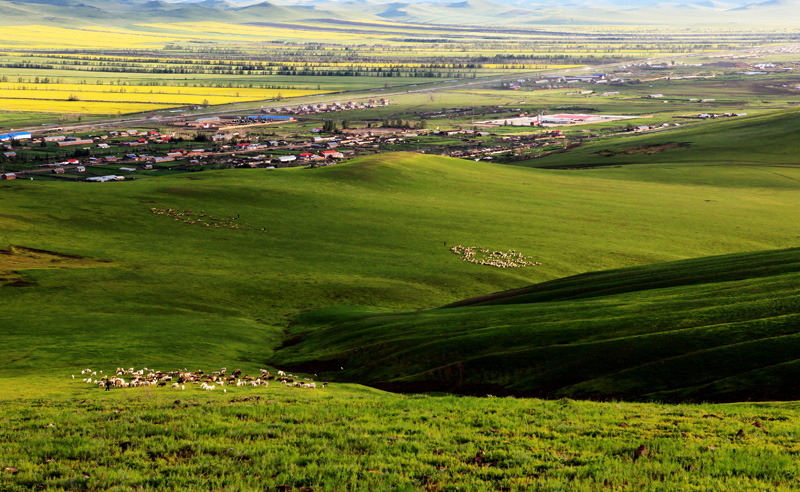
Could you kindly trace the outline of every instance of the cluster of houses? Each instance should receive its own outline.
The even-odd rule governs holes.
[[[30,133],[10,134],[11,135],[27,135],[27,137],[18,137],[13,140],[22,140],[27,139],[34,143],[54,143],[59,147],[89,146],[97,144],[97,148],[107,149],[111,146],[105,141],[120,137],[137,137],[133,140],[115,143],[122,146],[133,146],[158,143],[168,143],[174,136],[174,134],[163,134],[156,130],[145,131],[131,130],[126,131],[109,131],[105,135],[82,137],[58,135],[43,136],[39,138],[33,138]],[[0,134],[0,141],[5,141],[9,139],[3,139]]]
[[[702,113],[697,116],[698,119],[711,119],[728,117],[745,116],[748,114],[746,113]]]
[[[352,110],[361,109],[375,108],[389,105],[389,100],[385,98],[380,98],[379,100],[371,99],[367,102],[350,101],[344,104],[337,102],[329,104],[324,103],[314,104],[303,104],[293,108],[289,106],[277,109],[276,112],[292,115],[303,115]],[[263,109],[262,112],[267,112],[267,109]]]
[[[276,123],[284,123],[294,121],[291,116],[286,116],[266,114],[258,114],[260,115],[237,116],[219,116],[205,117],[194,120],[194,122],[187,122],[183,120],[174,121],[172,125],[179,126],[186,126],[193,127],[199,130],[213,130],[231,126],[251,125],[255,124]]]
[[[367,102],[350,101],[346,103],[335,102],[330,104],[325,103],[311,104],[302,104],[295,107],[289,106],[277,108],[262,108],[260,114],[239,116],[214,116],[200,118],[188,123],[183,118],[172,121],[173,126],[191,127],[201,130],[213,130],[233,126],[273,123],[284,123],[294,121],[293,116],[325,113],[361,109],[375,108],[389,105],[389,100],[385,98],[371,99]]]
[[[554,140],[558,140],[566,138],[560,130],[553,131],[530,135],[505,136],[500,138],[500,144],[485,146],[481,145],[477,147],[469,148],[463,148],[451,150],[445,154],[451,157],[479,160],[492,160],[494,155],[503,154],[512,151],[527,150],[547,146],[552,144]],[[468,140],[467,143],[477,143],[477,141],[472,140]]]
[[[624,78],[615,77],[607,73],[595,73],[587,75],[549,75],[537,80],[533,80],[529,78],[521,79],[511,82],[504,83],[501,87],[505,89],[514,90],[518,90],[527,85],[532,85],[547,89],[554,89],[573,84],[577,84],[581,83],[598,85],[621,84],[625,83]]]

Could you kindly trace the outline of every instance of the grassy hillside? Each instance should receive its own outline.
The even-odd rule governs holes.
[[[391,312],[326,310],[299,315],[296,330],[303,341],[276,354],[278,363],[307,365],[308,369],[331,371],[338,377],[391,389],[446,391],[556,397],[649,399],[680,401],[736,401],[752,399],[797,399],[800,393],[797,377],[800,373],[800,304],[795,293],[800,282],[800,249],[706,258],[581,275],[453,304],[449,308],[410,312]]]
[[[704,165],[717,153],[713,135],[683,133],[697,147],[679,165],[657,164],[575,170],[541,170],[410,154],[383,154],[324,169],[229,170],[102,184],[20,180],[0,183],[0,449],[1,490],[332,490],[794,490],[798,477],[795,404],[673,406],[503,398],[474,398],[395,395],[345,382],[356,381],[390,389],[652,400],[729,400],[798,397],[800,251],[797,246],[798,179],[793,168],[764,173],[761,166]],[[334,383],[324,389],[225,386],[213,391],[148,387],[109,391],[81,382],[81,368],[109,371],[118,366],[162,369],[302,368]],[[542,265],[522,268],[497,268],[460,260],[449,248],[458,245],[517,251]],[[756,139],[741,158],[782,166],[789,161]],[[759,124],[779,126],[786,114]]]
[[[795,109],[759,115],[717,119],[687,128],[671,128],[650,133],[597,140],[564,154],[557,154],[523,163],[525,165],[545,168],[596,171],[602,168],[604,177],[626,180],[641,180],[721,186],[775,188],[794,188],[800,176],[797,171],[797,155],[800,149],[796,136],[800,123],[800,111]]]
[[[288,338],[284,330],[292,314],[330,306],[375,306],[394,309],[432,308],[471,297],[591,271],[741,251],[792,247],[798,234],[786,225],[795,222],[798,197],[793,187],[704,186],[606,179],[600,174],[586,175],[503,166],[412,154],[384,154],[325,169],[207,171],[183,176],[104,184],[27,181],[5,182],[0,186],[3,208],[0,217],[0,245],[47,251],[50,255],[16,249],[0,256],[3,302],[0,358],[5,375],[102,363],[110,366],[144,364],[168,365],[245,363],[257,366],[269,362],[272,352]],[[448,249],[457,244],[503,250],[515,249],[543,264],[534,268],[502,269],[462,261]],[[202,211],[219,218],[232,216],[253,230],[205,227],[151,212],[151,208]],[[81,256],[73,261],[58,254]],[[34,258],[19,264],[25,254]]]

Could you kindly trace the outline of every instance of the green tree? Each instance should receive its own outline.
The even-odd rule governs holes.
[[[337,131],[338,129],[335,121],[331,120],[327,120],[323,125],[323,132],[332,133]]]

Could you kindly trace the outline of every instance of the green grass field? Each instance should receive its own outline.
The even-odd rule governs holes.
[[[375,155],[327,168],[207,171],[115,183],[5,181],[0,184],[0,291],[3,301],[0,336],[1,486],[7,490],[61,489],[368,490],[693,490],[789,490],[796,486],[794,404],[683,406],[395,395],[345,383],[356,382],[395,388],[485,393],[685,401],[791,398],[796,392],[797,240],[798,172],[792,165],[796,111],[707,123],[651,135],[608,138],[532,164],[556,169],[509,166],[408,153]],[[110,371],[118,367],[185,368],[304,368],[334,383],[325,390],[232,388],[227,394],[140,388],[105,393],[69,377],[86,367]],[[503,269],[463,261],[448,248],[458,245],[518,251],[542,265]],[[648,458],[633,463],[632,453],[642,443],[651,448]],[[262,401],[229,403],[231,399],[255,395]],[[485,296],[514,288],[508,297]],[[437,308],[481,296],[454,308]]]
[[[69,389],[68,396],[19,402],[3,401],[0,487],[4,490],[259,490],[332,491],[336,490],[477,491],[713,490],[795,490],[798,476],[796,405],[721,405],[677,406],[501,398],[472,398],[395,395],[347,385],[317,391],[279,387],[227,393],[146,389],[105,393],[71,380],[57,383]],[[633,455],[644,444],[648,453],[636,460]]]
[[[731,252],[790,247],[796,243],[796,232],[782,225],[793,221],[796,196],[793,187],[762,189],[626,181],[623,193],[620,180],[424,156],[385,154],[326,169],[209,171],[181,176],[112,184],[25,182],[9,182],[1,188],[6,198],[1,243],[77,255],[107,262],[84,268],[47,268],[22,270],[18,276],[36,285],[4,288],[7,350],[16,347],[5,370],[27,370],[41,363],[53,367],[91,363],[127,364],[124,359],[146,357],[154,363],[216,363],[222,357],[264,361],[280,342],[288,317],[300,311],[334,305],[368,305],[392,308],[434,307],[464,298],[589,271]],[[517,250],[542,262],[542,266],[511,270],[480,266],[460,261],[444,243]],[[150,213],[150,208],[204,211],[218,217],[233,215],[267,232],[206,228]],[[28,345],[32,332],[52,340],[51,324],[58,322],[59,361],[45,348]],[[204,340],[214,332],[234,332],[239,343],[214,344]],[[26,307],[44,295],[48,300],[31,313]],[[186,345],[183,351],[165,342],[173,338]],[[674,242],[676,229],[684,239]]]
[[[785,110],[758,115],[716,119],[686,128],[675,128],[617,139],[594,141],[570,152],[528,162],[532,166],[564,169],[615,168],[604,170],[603,176],[627,179],[641,179],[659,182],[688,182],[728,187],[756,187],[770,189],[794,186],[796,155],[799,147],[794,136],[800,122],[800,113],[796,110]]]
[[[458,393],[608,399],[612,398],[681,401],[793,400],[800,394],[796,350],[800,304],[796,301],[800,249],[753,253],[699,259],[580,275],[454,304],[451,308],[409,312],[377,312],[373,310],[324,310],[300,315],[294,332],[304,341],[277,353],[276,363],[307,368],[325,378],[335,377],[399,391],[450,391]]]

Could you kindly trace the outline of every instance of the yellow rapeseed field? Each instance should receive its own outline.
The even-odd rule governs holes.
[[[284,28],[255,26],[249,25],[244,29],[240,25],[211,22],[194,22],[190,23],[162,23],[142,24],[143,27],[172,31],[182,31],[200,34],[204,37],[211,35],[222,36],[226,39],[231,39],[231,33],[237,33],[236,38],[243,38],[253,42],[257,39],[266,40],[286,39],[291,40],[329,41],[334,42],[360,43],[366,39],[389,38],[393,36],[371,34],[367,35],[355,35],[351,33],[342,33],[322,31],[310,26],[306,29],[297,29],[301,26],[288,27]]]
[[[0,46],[7,48],[42,49],[51,49],[55,46],[63,48],[95,49],[102,48],[116,48],[121,49],[151,46],[160,46],[173,41],[174,37],[141,32],[127,31],[98,31],[91,29],[75,29],[36,25],[27,25],[25,26],[3,26],[0,30]]]
[[[296,97],[326,93],[322,91],[288,89],[221,88],[203,87],[102,85],[88,84],[46,84],[0,83],[0,110],[9,111],[26,111],[64,113],[82,112],[90,114],[111,114],[136,112],[188,105],[196,105],[208,103],[212,105],[273,99],[279,94],[283,97]],[[86,111],[75,111],[85,106]]]
[[[169,108],[174,106],[161,104],[119,103],[77,101],[22,99],[0,99],[0,111],[17,112],[30,112],[66,114],[107,115],[124,114]]]

